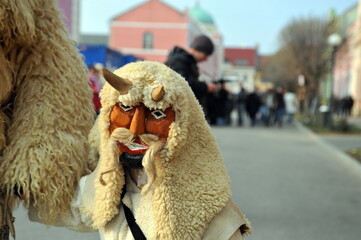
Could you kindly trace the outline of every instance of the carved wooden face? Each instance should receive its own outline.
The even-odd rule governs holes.
[[[166,93],[163,86],[158,83],[157,86],[152,86],[152,82],[148,82],[149,85],[145,84],[144,78],[140,81],[130,80],[121,77],[105,69],[104,68],[103,73],[105,79],[119,94],[118,101],[111,106],[109,117],[109,128],[110,136],[117,129],[128,137],[117,138],[117,142],[119,149],[119,154],[126,152],[133,155],[139,154],[143,154],[148,150],[150,146],[145,139],[153,138],[152,142],[165,142],[168,137],[171,125],[175,120],[175,112],[172,105],[169,105],[158,108],[163,103],[163,99]],[[130,102],[124,101],[120,98],[126,95],[133,90],[131,97],[133,100]],[[143,89],[146,92],[136,92]]]
[[[175,113],[171,106],[164,111],[160,110],[151,110],[145,107],[143,103],[141,103],[137,106],[125,106],[120,103],[113,106],[110,115],[110,125],[109,129],[111,133],[117,128],[125,128],[129,129],[132,134],[137,135],[148,134],[152,134],[158,136],[160,140],[164,141],[167,139],[170,125],[175,121]]]

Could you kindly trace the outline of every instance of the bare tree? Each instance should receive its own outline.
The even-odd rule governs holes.
[[[325,18],[315,17],[302,18],[292,20],[289,24],[284,27],[280,34],[280,39],[283,49],[288,52],[291,57],[293,58],[295,63],[301,74],[305,76],[307,83],[307,96],[309,100],[318,100],[319,96],[319,91],[320,81],[324,75],[328,70],[329,55],[327,42],[327,38],[330,33],[330,24]]]
[[[297,76],[301,73],[300,72],[296,64],[295,60],[284,47],[277,52],[277,53],[270,57],[267,63],[262,70],[263,74],[263,78],[268,81],[272,82],[276,85],[280,85],[288,88],[293,87],[294,89],[297,80]]]

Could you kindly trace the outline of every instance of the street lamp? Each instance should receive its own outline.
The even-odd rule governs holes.
[[[334,69],[335,55],[340,44],[341,44],[342,40],[341,36],[339,34],[335,33],[332,34],[328,36],[327,42],[332,48],[331,58],[330,71],[331,75],[330,76],[330,91],[329,108],[328,119],[327,123],[327,127],[330,129],[332,129],[333,125],[333,121],[332,117],[334,100],[333,95],[334,75]]]

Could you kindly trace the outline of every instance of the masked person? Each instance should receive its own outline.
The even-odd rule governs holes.
[[[179,75],[161,63],[143,61],[126,65],[112,73],[103,68],[103,73],[106,83],[101,93],[102,109],[89,138],[92,146],[92,158],[100,157],[96,169],[89,175],[81,179],[78,192],[71,211],[61,219],[67,227],[83,231],[88,227],[98,229],[103,240],[116,239],[128,240],[151,239],[165,240],[176,239],[211,239],[218,240],[239,239],[251,232],[248,221],[231,200],[230,181],[218,148],[199,104],[185,80]],[[36,221],[36,212],[32,217]]]

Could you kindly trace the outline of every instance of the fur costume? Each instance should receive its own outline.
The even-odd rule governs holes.
[[[92,222],[92,227],[99,230],[103,239],[133,239],[125,220],[121,200],[122,188],[126,185],[126,192],[122,202],[132,210],[136,220],[147,238],[160,240],[179,239],[237,239],[251,232],[249,224],[237,207],[231,202],[230,181],[216,143],[199,104],[186,81],[178,74],[161,63],[143,61],[129,64],[115,71],[114,74],[104,70],[104,76],[107,81],[101,93],[102,107],[99,118],[92,131],[90,139],[94,149],[93,154],[99,149],[100,157],[97,167],[93,173],[82,179],[75,205],[79,207],[82,217],[75,210],[71,215],[80,217],[83,222]],[[142,160],[143,170],[146,174],[146,184],[137,187],[127,171],[125,165],[120,163],[119,156],[123,157],[119,145],[132,143],[138,138],[149,147]],[[227,229],[227,238],[216,237],[215,233],[223,228]],[[233,229],[228,228],[227,223],[233,224]],[[162,111],[164,116],[158,118]],[[67,226],[71,225],[68,220]]]
[[[55,0],[0,0],[0,133],[0,214],[1,226],[5,225],[4,221],[11,222],[11,209],[18,203],[18,198],[14,193],[24,196],[26,204],[32,204],[37,208],[42,209],[42,218],[47,223],[54,221],[57,215],[69,208],[80,177],[86,173],[87,166],[86,162],[88,151],[87,136],[93,123],[94,112],[91,100],[91,93],[84,65],[75,44],[69,37],[62,23],[62,17],[57,8]]]

